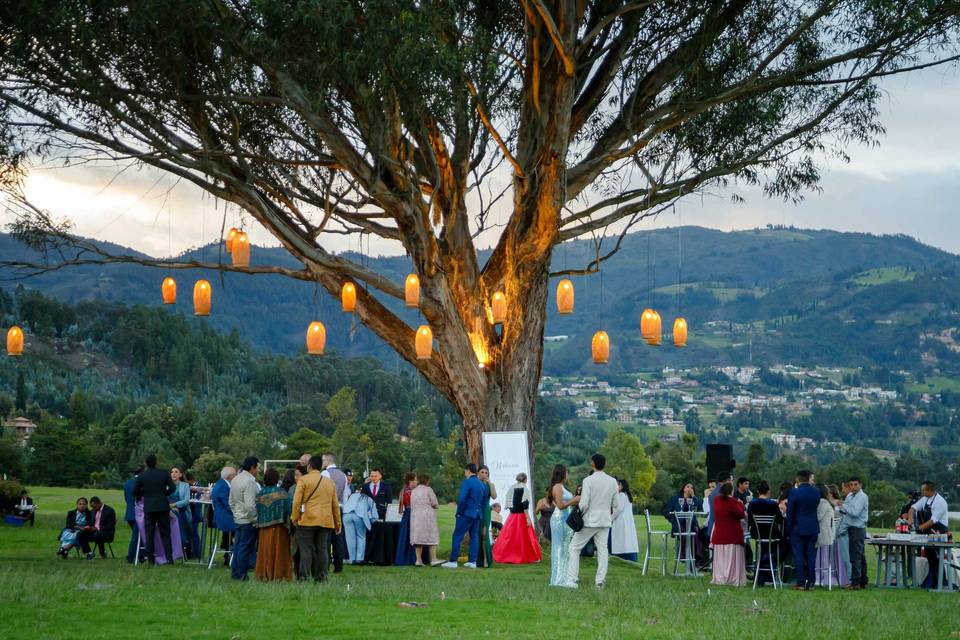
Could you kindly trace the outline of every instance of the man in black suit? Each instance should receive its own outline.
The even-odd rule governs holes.
[[[375,469],[371,471],[370,480],[363,488],[363,492],[374,500],[378,513],[378,516],[381,521],[385,519],[387,505],[392,502],[392,493],[388,484],[383,481],[382,474],[380,469]]]
[[[92,560],[95,556],[89,543],[94,543],[98,546],[100,558],[106,558],[104,543],[113,543],[116,526],[116,515],[115,510],[102,502],[99,497],[94,496],[90,500],[90,505],[93,517],[93,528],[80,531],[78,537],[78,542],[87,559]]]
[[[144,518],[146,542],[146,554],[151,564],[155,564],[155,530],[159,529],[160,536],[167,559],[172,562],[173,554],[170,532],[170,504],[167,496],[176,489],[169,472],[157,469],[157,459],[155,455],[151,454],[146,457],[147,469],[137,478],[134,488],[134,496],[144,498]]]
[[[31,528],[34,524],[35,516],[35,512],[33,500],[29,496],[27,490],[22,490],[20,496],[20,500],[14,508],[14,516],[25,520],[29,520]]]

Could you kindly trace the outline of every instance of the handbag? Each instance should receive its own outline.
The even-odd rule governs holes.
[[[571,510],[566,520],[566,524],[575,532],[581,531],[584,527],[584,522],[582,513],[578,505],[574,505]]]

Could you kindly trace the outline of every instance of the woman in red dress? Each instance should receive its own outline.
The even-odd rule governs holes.
[[[526,564],[539,562],[541,558],[541,551],[536,532],[530,521],[528,512],[531,498],[526,474],[521,473],[516,477],[517,483],[508,490],[506,497],[510,505],[509,509],[510,513],[493,548],[494,561],[498,563],[511,564]]]

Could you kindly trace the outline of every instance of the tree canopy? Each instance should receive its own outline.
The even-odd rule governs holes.
[[[735,181],[762,186],[770,196],[793,198],[816,186],[820,159],[843,155],[850,142],[875,142],[880,132],[876,78],[956,59],[958,2],[951,0],[892,2],[877,0],[704,0],[696,1],[554,0],[423,2],[408,0],[180,0],[135,2],[39,0],[0,6],[0,112],[4,185],[17,196],[22,173],[43,159],[147,164],[197,185],[261,224],[304,265],[302,270],[256,265],[241,270],[280,273],[317,282],[335,296],[347,280],[361,283],[356,314],[360,320],[420,370],[461,412],[474,458],[481,428],[513,428],[517,419],[532,428],[551,252],[558,243],[587,234],[597,235],[596,259],[569,271],[594,272],[620,245],[614,237],[686,195]],[[342,234],[373,234],[400,244],[423,283],[420,308],[439,345],[430,359],[416,359],[412,329],[384,306],[378,296],[404,297],[403,288],[359,262],[331,252],[330,239]],[[95,245],[69,237],[69,227],[20,199],[17,231],[27,239],[69,238],[83,250],[71,260],[111,260]],[[489,320],[489,301],[494,291],[505,291],[510,311],[501,336]],[[481,236],[494,246],[490,258],[481,266],[475,246]],[[475,367],[480,349],[492,353],[494,373]]]

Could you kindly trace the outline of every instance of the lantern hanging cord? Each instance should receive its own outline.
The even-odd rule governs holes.
[[[682,245],[682,212],[678,212],[678,273],[677,296],[677,315],[682,316]]]

